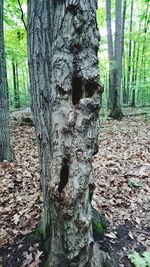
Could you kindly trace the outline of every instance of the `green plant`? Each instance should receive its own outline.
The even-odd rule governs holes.
[[[142,257],[138,252],[134,251],[133,253],[128,255],[129,260],[130,258],[131,263],[133,263],[135,267],[150,267],[150,252],[145,251],[142,255]]]
[[[93,232],[93,236],[96,241],[101,240],[103,238],[104,234],[106,231],[109,224],[109,222],[104,215],[100,214],[93,206],[92,208],[92,224]]]

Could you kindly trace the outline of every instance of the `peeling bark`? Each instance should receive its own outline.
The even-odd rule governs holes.
[[[49,255],[47,266],[51,267],[60,266],[87,266],[91,266],[91,260],[93,253],[93,243],[91,219],[91,205],[89,199],[89,189],[91,181],[92,156],[95,152],[99,127],[99,98],[101,91],[101,87],[99,83],[99,76],[97,54],[98,50],[99,34],[96,21],[96,11],[97,5],[96,0],[74,0],[58,1],[41,0],[33,1],[29,0],[28,15],[28,30],[29,64],[31,89],[32,107],[33,111],[39,150],[39,154],[41,170],[41,181],[44,198],[44,210],[42,226],[44,239],[48,250]]]

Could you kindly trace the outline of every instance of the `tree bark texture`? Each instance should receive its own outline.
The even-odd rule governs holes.
[[[93,250],[93,243],[91,223],[91,207],[89,199],[90,188],[94,185],[91,173],[92,167],[92,156],[97,152],[97,137],[99,129],[99,96],[101,92],[101,87],[99,83],[99,75],[97,55],[99,43],[99,32],[97,28],[96,17],[96,11],[97,5],[96,0],[67,0],[63,1],[57,0],[33,1],[29,0],[28,13],[28,30],[29,64],[32,105],[38,143],[41,172],[41,181],[44,198],[44,211],[42,227],[45,241],[49,252],[49,256],[47,266],[51,267],[66,266],[83,266],[92,266],[91,261]]]
[[[7,86],[7,81],[6,66],[4,54],[4,41],[3,22],[3,1],[1,0],[0,3],[0,162],[4,160],[12,160],[12,157],[10,145],[9,123],[8,101]]]

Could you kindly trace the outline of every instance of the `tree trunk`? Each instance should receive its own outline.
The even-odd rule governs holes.
[[[123,41],[122,37],[124,32],[122,28],[123,27],[120,27],[122,21],[121,20],[121,2],[117,0],[116,3],[116,11],[115,18],[116,24],[115,22],[116,29],[114,46],[113,43],[112,37],[111,16],[111,0],[106,0],[106,14],[107,34],[108,45],[109,65],[109,99],[108,104],[109,102],[109,107],[111,111],[109,116],[113,118],[118,120],[122,119],[123,116],[120,105],[120,95],[121,85],[122,55],[123,50],[122,49]],[[119,21],[119,28],[117,24]],[[119,41],[121,43],[116,43]]]
[[[127,0],[125,0],[123,1],[123,5],[122,20],[122,29],[121,44],[121,48],[122,52],[121,53],[123,58],[124,52],[124,36],[125,24],[126,12],[126,8]]]
[[[16,65],[14,61],[14,59],[12,59],[12,64],[13,78],[14,92],[14,102],[15,108],[20,108],[20,103],[19,90],[17,82],[17,74]]]
[[[131,3],[130,21],[130,26],[129,30],[130,34],[129,42],[128,55],[128,60],[127,75],[127,81],[126,96],[126,103],[130,102],[129,101],[129,93],[130,89],[131,73],[131,63],[132,47],[132,41],[131,37],[133,20],[133,12],[134,0],[132,0]]]
[[[112,107],[109,116],[115,119],[121,120],[123,116],[121,109],[120,102],[121,81],[122,69],[122,41],[123,43],[122,36],[123,32],[122,27],[119,26],[122,25],[121,6],[121,0],[116,0],[115,7],[115,35],[114,50],[114,54],[115,64],[113,72],[113,81],[114,83],[112,89],[111,87],[112,93]]]
[[[8,103],[7,84],[6,64],[4,54],[4,41],[3,22],[3,1],[1,0],[0,3],[0,162],[4,160],[12,160],[12,156],[10,144],[9,124],[9,120]]]
[[[121,65],[122,69],[121,68],[122,79],[122,98],[124,104],[125,94],[126,94],[125,91],[126,91],[125,84],[126,83],[125,80],[125,63],[124,48],[124,34],[125,26],[126,10],[126,6],[127,0],[124,0],[123,4],[122,25],[122,29],[121,44],[121,56],[122,60],[121,60],[122,62],[121,63],[122,67]]]
[[[131,107],[135,108],[135,101],[136,91],[136,87],[135,72],[135,66],[136,62],[135,61],[136,57],[135,59],[136,47],[136,43],[134,40],[133,44],[133,48],[132,61],[132,73],[131,88]]]
[[[149,7],[149,2],[147,2],[147,6],[145,14],[144,29],[144,37],[142,51],[141,59],[140,74],[140,81],[142,78],[142,74],[144,77],[143,73],[144,65],[144,58],[145,54],[146,42],[147,34],[149,22],[149,11],[148,13]]]
[[[17,59],[16,61],[15,67],[16,69],[16,78],[17,92],[17,108],[20,108],[21,106],[20,101],[20,97],[19,84],[19,79],[18,66]]]
[[[107,40],[108,48],[109,66],[109,87],[108,102],[108,106],[111,110],[113,108],[114,96],[114,89],[113,91],[114,85],[114,61],[113,44],[112,32],[111,17],[111,0],[106,0],[106,15],[107,33]]]
[[[35,1],[29,0],[28,15],[28,29],[29,65],[31,89],[31,98],[39,150],[39,155],[41,170],[41,181],[44,199],[44,211],[42,223],[42,230],[44,241],[48,251],[48,259],[47,266],[51,267],[66,266],[71,266],[84,267],[92,266],[91,261],[93,253],[93,243],[91,219],[91,205],[89,199],[89,189],[93,184],[93,180],[91,176],[92,164],[92,156],[97,150],[97,138],[99,127],[99,97],[101,89],[99,82],[99,74],[97,57],[99,36],[96,21],[96,0],[60,1],[39,0]]]

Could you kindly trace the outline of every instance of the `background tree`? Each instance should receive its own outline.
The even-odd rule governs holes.
[[[123,115],[121,110],[120,101],[121,84],[122,70],[122,58],[124,43],[123,45],[124,39],[124,23],[125,15],[123,11],[122,12],[121,0],[116,0],[115,3],[115,38],[113,43],[112,33],[111,12],[111,0],[106,0],[106,11],[107,33],[108,44],[109,64],[109,107],[111,111],[109,116],[115,119],[122,119]]]
[[[99,97],[101,89],[99,82],[99,75],[97,55],[99,44],[99,32],[96,23],[96,0],[90,1],[51,1],[47,0],[43,2],[39,0],[35,2],[30,0],[28,10],[28,28],[29,62],[31,89],[32,107],[34,118],[39,149],[39,154],[41,170],[41,181],[44,199],[44,213],[42,223],[42,233],[48,252],[48,266],[90,266],[93,252],[93,240],[92,235],[90,193],[89,187],[93,187],[93,180],[91,176],[92,162],[92,156],[97,150],[97,136],[99,129]],[[101,266],[98,263],[92,266]]]
[[[0,1],[0,161],[7,160],[12,160],[12,156],[10,144],[9,124],[9,120],[8,103],[7,81],[6,68],[4,52],[4,42],[3,23],[3,1]]]
[[[127,1],[123,0],[122,3],[121,13],[122,21],[122,43],[122,58],[123,62],[122,67],[122,80],[119,92],[119,100],[121,108],[132,106],[148,105],[150,102],[150,82],[148,78],[150,74],[149,47],[150,34],[149,29],[149,0],[138,0],[134,1],[134,8],[132,8],[132,0]],[[8,75],[8,85],[10,101],[9,100],[10,108],[12,109],[16,108],[19,102],[21,107],[29,106],[29,97],[28,92],[29,88],[26,43],[26,18],[27,20],[26,11],[27,7],[26,0],[6,0],[4,4],[5,34],[5,46]],[[107,3],[111,3],[110,13],[111,17],[111,27],[113,46],[113,59],[108,60],[107,32],[106,21],[106,15],[108,16],[109,12],[106,13],[106,0],[99,0],[99,5],[100,7],[97,12],[98,22],[101,34],[101,46],[99,52],[101,76],[102,83],[104,84],[105,88],[102,98],[102,103],[104,108],[110,107],[112,103],[112,99],[116,99],[111,95],[112,91],[108,89],[113,76],[109,74],[109,68],[112,74],[116,65],[114,55],[115,25],[115,0],[107,1]],[[14,80],[13,73],[12,62],[14,60],[16,77],[18,75],[15,79],[19,87],[19,91],[16,85],[19,98],[15,97],[16,90],[14,90]],[[110,68],[107,66],[111,65]]]
[[[26,20],[26,14],[21,15],[23,11],[27,8],[24,0],[20,1],[16,0],[13,1],[7,0],[4,5],[5,33],[5,47],[7,63],[8,74],[8,83],[10,103],[10,108],[17,108],[22,107],[29,106],[29,98],[28,91],[29,87],[28,76],[27,53],[27,43]]]
[[[124,1],[121,1],[122,5],[122,9],[121,13],[122,21],[122,41],[122,58],[123,62],[122,67],[122,80],[120,88],[120,102],[121,108],[132,106],[144,106],[149,105],[150,101],[150,83],[149,78],[150,64],[149,57],[148,40],[150,40],[150,36],[149,25],[150,19],[148,10],[149,10],[150,0]],[[102,32],[101,47],[99,52],[101,75],[101,79],[104,84],[105,89],[103,96],[103,103],[102,101],[104,107],[110,107],[112,102],[113,96],[111,96],[112,91],[109,90],[109,84],[113,83],[113,73],[116,66],[115,62],[114,53],[115,28],[115,24],[116,14],[115,9],[116,1],[110,1],[100,0],[99,3],[99,9],[97,13],[100,32]],[[109,32],[111,23],[111,32],[110,32],[112,40],[112,45],[113,49],[111,49],[112,52],[110,53],[110,48],[111,40],[109,34],[109,42],[106,33],[106,27],[109,26]],[[104,22],[104,18],[106,19],[107,23]]]

